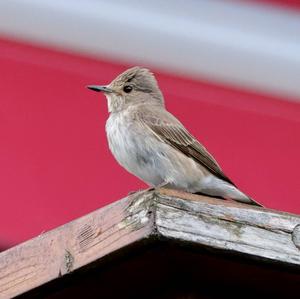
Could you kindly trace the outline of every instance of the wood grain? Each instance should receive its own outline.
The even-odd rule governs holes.
[[[100,260],[107,255],[130,244],[149,238],[158,242],[161,238],[183,242],[188,242],[194,246],[206,247],[224,252],[237,253],[246,259],[254,257],[261,262],[263,267],[266,260],[300,268],[300,216],[289,214],[243,204],[195,195],[173,190],[160,189],[153,191],[142,191],[114,203],[46,233],[6,251],[0,254],[0,298],[10,298],[28,291],[81,268],[93,262]]]
[[[226,251],[236,252],[240,254],[252,256],[261,259],[268,259],[272,261],[286,263],[300,266],[300,253],[299,249],[300,239],[300,232],[299,228],[300,220],[299,216],[233,202],[220,200],[203,196],[197,196],[175,191],[162,190],[157,193],[156,224],[158,233],[168,238],[174,238],[180,240],[188,241]],[[174,196],[180,194],[180,198]]]
[[[35,238],[1,253],[0,256],[0,298],[11,298],[68,273],[102,257],[112,252],[136,241],[145,238],[152,232],[151,221],[150,206],[153,193],[142,194],[139,193],[123,199],[113,204],[98,210],[65,225],[43,234]]]

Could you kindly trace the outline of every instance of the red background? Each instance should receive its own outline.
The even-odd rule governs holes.
[[[0,90],[1,94],[0,107],[0,196],[1,200],[0,219],[0,245],[4,248],[25,240],[105,205],[126,195],[130,191],[145,187],[144,184],[121,168],[113,158],[108,149],[104,128],[108,113],[104,96],[91,92],[84,87],[88,84],[106,84],[130,65],[118,64],[31,46],[7,40],[0,40],[0,61],[1,71]],[[296,213],[300,213],[300,206],[297,199],[300,192],[298,171],[300,159],[300,105],[294,102],[282,101],[274,97],[261,95],[250,92],[166,74],[154,69],[155,74],[164,93],[168,109],[178,117],[186,126],[209,150],[217,159],[228,176],[244,191],[267,207]]]
[[[252,2],[253,3],[265,5],[265,4],[269,5],[273,6],[272,5],[280,7],[285,8],[296,10],[299,10],[300,8],[300,1],[298,0],[245,0],[250,3]],[[236,1],[242,2],[246,1],[244,0],[238,0]]]

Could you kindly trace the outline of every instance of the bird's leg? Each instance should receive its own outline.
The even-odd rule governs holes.
[[[155,190],[155,187],[150,187],[146,189],[140,189],[135,191],[131,191],[127,194],[129,195],[132,195],[142,191],[145,192],[151,191]]]
[[[134,191],[130,191],[128,192],[128,196],[135,194],[141,191],[145,191],[142,189],[141,189]],[[146,188],[146,190],[147,190],[147,189]]]
[[[151,191],[159,189],[165,187],[163,188],[168,188],[169,182],[162,182],[162,183],[158,185],[151,188],[150,189]]]
[[[130,195],[131,195],[141,191],[147,192],[149,191],[153,191],[159,189],[163,187],[165,187],[170,183],[166,182],[163,182],[159,184],[160,185],[150,187],[146,189],[140,189],[136,191],[131,191],[127,194]]]

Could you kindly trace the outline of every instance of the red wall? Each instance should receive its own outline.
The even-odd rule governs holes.
[[[300,1],[298,0],[246,0],[247,2],[251,3],[251,2],[256,4],[273,6],[276,7],[276,6],[279,8],[286,8],[290,10],[300,10]],[[236,0],[237,1],[241,2],[245,2],[245,0]]]
[[[32,237],[105,205],[126,195],[130,191],[145,187],[144,184],[121,168],[114,160],[108,149],[104,131],[105,121],[108,115],[104,96],[86,90],[84,85],[106,83],[128,66],[57,52],[0,39],[0,65],[1,69],[0,92],[0,196],[1,200],[0,219],[0,246],[8,246]],[[198,81],[167,75],[154,70],[165,95],[167,106],[215,156],[225,171],[240,188],[267,207],[296,213],[300,213],[299,195],[300,189],[298,168],[300,164],[300,105],[249,92]]]

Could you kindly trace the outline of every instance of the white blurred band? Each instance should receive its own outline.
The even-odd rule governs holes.
[[[112,58],[135,64],[144,64],[190,76],[257,90],[268,93],[291,97],[300,100],[300,13],[254,4],[216,0],[195,1],[191,0],[154,0],[150,1],[122,0],[107,1],[103,0],[10,0],[0,2],[0,34],[96,56]]]

